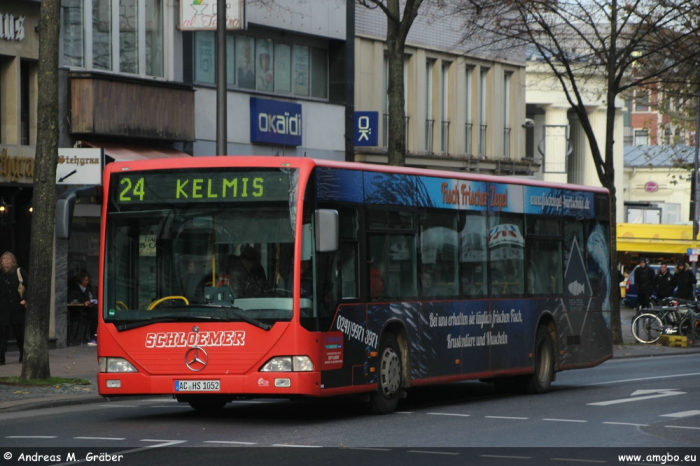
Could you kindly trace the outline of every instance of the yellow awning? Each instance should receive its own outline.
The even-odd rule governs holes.
[[[692,235],[693,229],[692,225],[635,224],[623,223],[617,224],[617,251],[622,252],[626,251],[633,252],[658,253],[686,254],[688,248],[694,247],[692,240]]]

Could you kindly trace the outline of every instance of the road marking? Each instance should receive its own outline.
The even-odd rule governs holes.
[[[221,444],[227,444],[248,445],[255,445],[258,443],[254,442],[250,442],[230,441],[205,441],[202,443]]]
[[[660,415],[661,417],[665,417],[680,418],[693,416],[700,415],[700,410],[689,410],[691,411],[686,411],[682,412]]]
[[[651,399],[686,394],[686,392],[675,391],[677,389],[660,389],[656,390],[638,390],[632,393],[630,398],[619,399],[592,403],[587,403],[587,405],[600,406],[606,406],[610,405]],[[640,395],[647,395],[645,396],[638,396]]]
[[[124,438],[117,438],[99,437],[74,437],[74,439],[87,440],[115,440],[122,441],[126,439]]]
[[[406,451],[409,453],[429,454],[444,455],[448,455],[455,456],[460,455],[460,453],[452,452],[445,452],[429,451],[411,450]]]
[[[284,444],[274,444],[271,446],[276,447],[281,447],[300,448],[323,448],[322,446],[308,445],[304,445]]]
[[[619,380],[613,381],[600,382],[591,384],[588,384],[588,386],[592,386],[599,385],[620,383],[640,381],[645,381],[659,379],[672,378],[681,377],[696,376],[700,375],[700,373],[689,373],[687,374],[680,374],[661,376],[640,378]]]
[[[7,436],[4,438],[17,439],[50,439],[57,438],[57,436]]]
[[[179,444],[187,442],[188,441],[174,440],[165,440],[147,439],[143,439],[139,441],[146,442],[166,442],[164,443],[155,445],[151,445],[144,447],[136,448],[128,450],[114,452],[110,452],[110,455],[125,455],[138,452],[146,451],[151,449]],[[72,462],[61,463],[53,466],[64,466],[83,463],[87,460],[83,459]]]
[[[532,457],[520,456],[514,456],[494,455],[480,455],[480,457],[489,458],[494,458],[513,459],[532,459]]]
[[[466,417],[470,417],[470,415],[466,414],[447,413],[426,413],[429,415],[448,416]]]
[[[633,423],[615,422],[603,422],[603,424],[618,425],[625,425],[642,427],[646,427],[649,425],[647,424],[637,424]]]
[[[145,448],[157,448],[161,447],[174,445],[184,443],[188,441],[184,440],[171,440],[151,439],[142,439],[139,441],[144,442],[164,442],[164,443],[147,447]]]
[[[581,423],[585,423],[589,421],[584,420],[580,420],[560,419],[554,419],[546,418],[541,420],[545,421],[549,421],[564,422]]]
[[[570,461],[575,462],[596,463],[605,463],[608,461],[600,460],[591,460],[583,459],[563,458],[552,458],[549,460],[554,461]]]
[[[391,449],[387,448],[379,448],[361,447],[344,447],[351,450],[360,450],[379,451],[391,451]]]
[[[700,430],[700,427],[679,426],[678,426],[664,426],[668,428],[685,429],[696,430]]]
[[[501,419],[520,420],[526,420],[530,418],[525,417],[516,417],[496,416],[485,416],[485,418],[497,419]]]

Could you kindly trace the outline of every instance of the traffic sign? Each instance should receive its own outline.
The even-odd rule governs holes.
[[[691,254],[693,255],[689,255],[689,262],[698,262],[698,255],[696,254]]]

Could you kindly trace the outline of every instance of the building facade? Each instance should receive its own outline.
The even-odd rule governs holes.
[[[540,168],[524,158],[525,132],[522,126],[525,118],[525,70],[524,49],[509,50],[504,54],[483,50],[468,53],[476,44],[462,42],[464,18],[426,9],[416,18],[406,39],[404,70],[404,92],[406,123],[406,166],[413,166],[500,174],[530,176]],[[386,47],[387,18],[380,9],[370,9],[357,5],[356,10],[355,45],[354,102],[356,111],[378,112],[378,146],[356,148],[354,160],[362,162],[386,163],[388,140],[388,61]]]

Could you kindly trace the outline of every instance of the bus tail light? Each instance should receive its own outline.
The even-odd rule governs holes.
[[[99,368],[100,372],[105,373],[123,373],[138,372],[138,370],[130,363],[126,360],[122,358],[114,358],[100,357],[98,363],[99,361]]]
[[[313,371],[314,367],[311,359],[307,356],[287,356],[283,357],[275,357],[266,362],[260,370],[262,372],[302,372]]]

